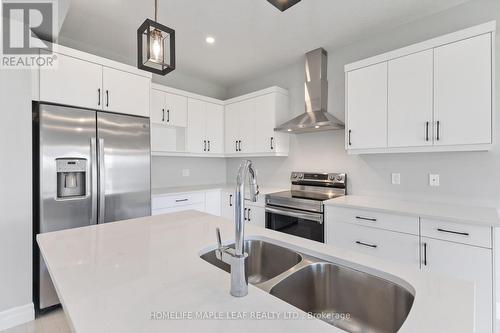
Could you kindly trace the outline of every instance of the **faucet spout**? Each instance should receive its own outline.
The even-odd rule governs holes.
[[[237,183],[235,195],[235,250],[222,246],[220,239],[220,233],[217,229],[217,235],[219,247],[216,252],[217,258],[231,265],[231,295],[238,297],[246,296],[248,292],[248,282],[245,270],[245,262],[248,255],[245,253],[244,242],[245,188],[245,182],[248,176],[249,193],[251,202],[256,202],[259,191],[257,181],[256,173],[251,160],[244,160],[240,165],[237,178]]]

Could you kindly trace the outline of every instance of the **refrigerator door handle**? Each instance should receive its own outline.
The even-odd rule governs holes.
[[[97,224],[97,206],[98,190],[97,185],[98,187],[97,177],[98,173],[97,172],[97,153],[96,138],[93,136],[90,140],[91,171],[90,175],[91,181],[91,219],[90,224]]]
[[[105,213],[105,174],[104,151],[104,138],[99,138],[99,175],[99,216],[98,223],[104,223]]]

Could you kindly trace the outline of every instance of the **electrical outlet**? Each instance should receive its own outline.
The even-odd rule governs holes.
[[[190,170],[188,169],[183,169],[182,172],[182,176],[185,177],[189,177],[190,175]]]
[[[429,185],[432,186],[438,186],[440,185],[439,174],[429,174]]]
[[[400,173],[392,173],[391,177],[392,179],[392,184],[397,185],[399,185],[401,181],[401,177]]]

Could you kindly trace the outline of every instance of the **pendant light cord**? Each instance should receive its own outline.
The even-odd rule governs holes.
[[[158,0],[155,0],[155,22],[158,22],[157,15],[158,4]]]

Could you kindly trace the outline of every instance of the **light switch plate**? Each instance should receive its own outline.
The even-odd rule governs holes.
[[[439,174],[429,174],[429,185],[432,186],[438,186],[440,185]]]
[[[182,169],[182,176],[185,177],[189,177],[190,175],[190,170],[188,169]]]
[[[401,177],[400,173],[392,173],[391,176],[392,184],[397,185],[399,185],[401,181]]]

